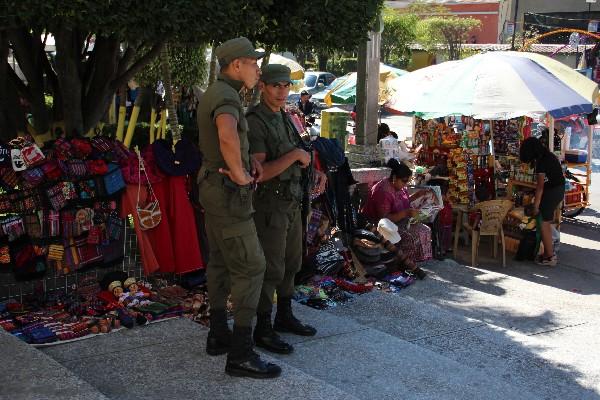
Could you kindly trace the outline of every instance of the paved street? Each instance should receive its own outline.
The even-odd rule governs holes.
[[[223,373],[224,357],[210,358],[203,352],[207,330],[187,320],[173,320],[77,342],[36,350],[5,334],[0,334],[0,353],[15,355],[5,359],[0,368],[0,398],[21,399],[41,398],[50,399],[78,398],[83,399],[186,399],[197,398],[228,399],[264,399],[266,390],[272,399],[359,399],[382,398],[429,399],[600,399],[600,316],[597,311],[600,303],[600,249],[586,244],[597,243],[599,231],[591,226],[566,223],[565,230],[569,243],[564,243],[561,250],[561,264],[555,268],[544,268],[529,264],[511,262],[505,270],[498,261],[485,256],[490,252],[483,243],[479,269],[463,265],[470,255],[462,248],[457,261],[429,262],[425,266],[431,275],[397,294],[375,292],[360,296],[351,302],[323,312],[297,305],[297,315],[319,327],[318,336],[310,338],[287,337],[297,348],[292,356],[276,356],[284,372],[280,379],[269,382],[229,378]]]

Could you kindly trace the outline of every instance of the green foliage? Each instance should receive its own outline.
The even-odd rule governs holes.
[[[267,8],[260,19],[260,25],[253,38],[271,49],[288,50],[293,51],[300,47],[307,46],[319,51],[342,50],[355,50],[361,42],[367,38],[367,33],[373,26],[383,6],[383,0],[289,0],[285,1],[277,1]]]
[[[327,65],[327,71],[332,73],[337,76],[342,76],[350,72],[357,72],[357,58],[336,58],[334,59],[330,59]]]
[[[417,42],[421,44],[425,49],[431,51],[441,47],[448,51],[449,60],[457,60],[461,58],[462,46],[468,39],[471,33],[476,29],[480,29],[481,25],[480,21],[470,17],[466,18],[462,18],[454,16],[434,16],[419,21],[417,25]]]
[[[399,68],[406,68],[410,61],[411,57],[410,45],[416,40],[416,27],[418,19],[418,15],[411,13],[398,13],[389,9],[384,11],[383,17],[384,23],[384,29],[381,40],[381,58],[384,63],[395,66]]]
[[[194,46],[169,46],[169,64],[171,69],[172,81],[175,86],[184,86],[188,87],[196,84],[201,85],[206,82],[208,65],[206,58],[206,45],[202,44]],[[155,59],[142,70],[135,78],[138,83],[142,86],[146,86],[153,87],[157,81],[161,80],[161,72],[159,59]]]
[[[249,21],[257,21],[266,8],[273,4],[275,0],[220,0],[216,2],[209,0],[147,0],[143,2],[136,0],[26,0],[5,0],[7,12],[0,12],[0,27],[5,26],[13,27],[23,25],[35,30],[46,30],[50,32],[63,28],[89,32],[103,36],[113,36],[123,41],[151,42],[175,37],[184,43],[197,43],[212,40],[222,41],[248,31]]]
[[[442,4],[438,4],[431,2],[427,2],[423,0],[417,0],[410,3],[408,7],[403,10],[404,13],[415,15],[422,17],[424,16],[445,15],[450,15],[450,9]]]

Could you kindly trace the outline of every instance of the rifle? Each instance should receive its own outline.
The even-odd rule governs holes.
[[[314,182],[314,155],[311,141],[306,142],[304,141],[294,125],[289,119],[286,113],[282,110],[281,112],[285,122],[288,127],[292,132],[298,143],[298,147],[310,154],[311,158],[311,162],[307,168],[302,169],[301,184],[302,191],[301,210],[301,214],[303,233],[303,254],[307,254],[306,234],[308,227],[308,219],[310,211],[311,199],[311,192]]]

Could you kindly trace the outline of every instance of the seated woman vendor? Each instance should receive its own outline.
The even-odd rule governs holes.
[[[418,210],[410,208],[411,200],[421,195],[418,192],[409,197],[407,185],[412,175],[411,168],[393,158],[386,164],[391,170],[390,177],[377,182],[371,189],[367,200],[362,212],[369,221],[376,223],[382,218],[387,218],[398,224],[401,238],[400,246],[404,254],[414,261],[423,261],[432,258],[431,229],[422,223],[411,224],[407,229],[408,218],[418,215]]]

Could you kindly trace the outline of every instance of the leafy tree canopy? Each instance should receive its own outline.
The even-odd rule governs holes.
[[[464,18],[453,16],[434,16],[419,21],[417,25],[417,41],[427,49],[431,50],[442,46],[446,48],[449,54],[449,60],[455,60],[460,59],[462,49],[462,45],[466,42],[473,31],[480,28],[481,24],[479,20],[470,17]]]
[[[410,46],[415,42],[416,36],[416,28],[418,17],[416,14],[408,13],[399,13],[389,9],[385,9],[383,16],[384,24],[384,29],[381,40],[381,58],[384,63],[396,66],[400,68],[406,68],[410,62],[411,52]]]

